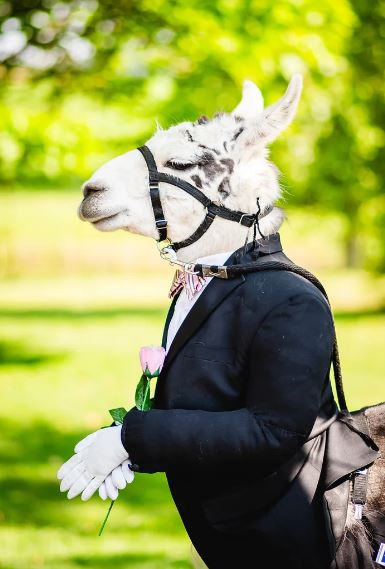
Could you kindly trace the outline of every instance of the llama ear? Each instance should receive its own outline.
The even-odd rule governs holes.
[[[245,80],[243,84],[243,93],[241,102],[237,106],[233,111],[232,114],[247,120],[254,120],[259,117],[263,110],[264,106],[264,102],[262,94],[259,88],[251,81]]]
[[[302,89],[302,76],[299,74],[294,74],[284,95],[281,99],[274,104],[266,108],[257,127],[257,138],[267,144],[272,142],[292,121],[296,112]]]

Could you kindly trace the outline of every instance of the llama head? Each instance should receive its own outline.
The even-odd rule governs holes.
[[[302,88],[302,76],[294,75],[283,97],[271,106],[264,108],[262,94],[256,85],[250,81],[244,81],[242,100],[232,113],[217,113],[211,121],[204,115],[194,122],[183,122],[166,130],[160,129],[145,143],[153,154],[159,170],[172,174],[193,184],[216,203],[224,205],[229,209],[252,213],[257,212],[257,197],[262,211],[280,198],[279,171],[268,159],[268,146],[293,120]],[[157,239],[158,235],[155,225],[148,187],[148,171],[144,159],[138,150],[132,150],[111,160],[99,168],[83,186],[84,198],[79,207],[80,219],[91,222],[100,231],[111,231],[120,229]],[[205,216],[204,206],[181,189],[166,183],[160,183],[160,195],[165,215],[168,222],[168,235],[172,241],[183,240],[194,232]],[[200,240],[179,252],[178,257],[183,260],[194,260],[199,256],[222,252],[237,248],[243,243],[247,230],[244,226],[217,217],[211,227]],[[277,207],[260,222],[261,232],[268,235],[277,231],[283,220],[283,214]]]

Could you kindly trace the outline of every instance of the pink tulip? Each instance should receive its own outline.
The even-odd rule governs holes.
[[[140,360],[143,372],[147,377],[156,377],[159,375],[163,365],[166,354],[164,347],[150,346],[145,346],[140,349]]]

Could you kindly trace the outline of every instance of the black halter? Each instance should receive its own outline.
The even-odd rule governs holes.
[[[269,206],[263,213],[259,212],[254,214],[231,210],[210,200],[207,196],[197,188],[184,180],[167,173],[158,171],[154,157],[152,153],[148,147],[144,145],[138,148],[145,160],[149,173],[149,188],[155,223],[159,233],[158,243],[168,239],[167,230],[167,221],[164,214],[161,202],[159,190],[159,182],[165,182],[180,188],[202,203],[206,210],[206,214],[203,220],[197,229],[187,238],[178,242],[170,242],[170,247],[175,251],[188,246],[197,241],[206,232],[213,222],[216,216],[239,223],[244,226],[249,228],[256,224],[258,225],[259,220],[272,211],[273,207]]]

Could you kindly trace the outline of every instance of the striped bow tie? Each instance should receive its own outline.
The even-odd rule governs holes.
[[[179,270],[176,270],[169,293],[169,298],[173,298],[177,294],[184,288],[185,288],[188,299],[191,300],[196,293],[200,291],[203,287],[206,280],[204,277]]]

